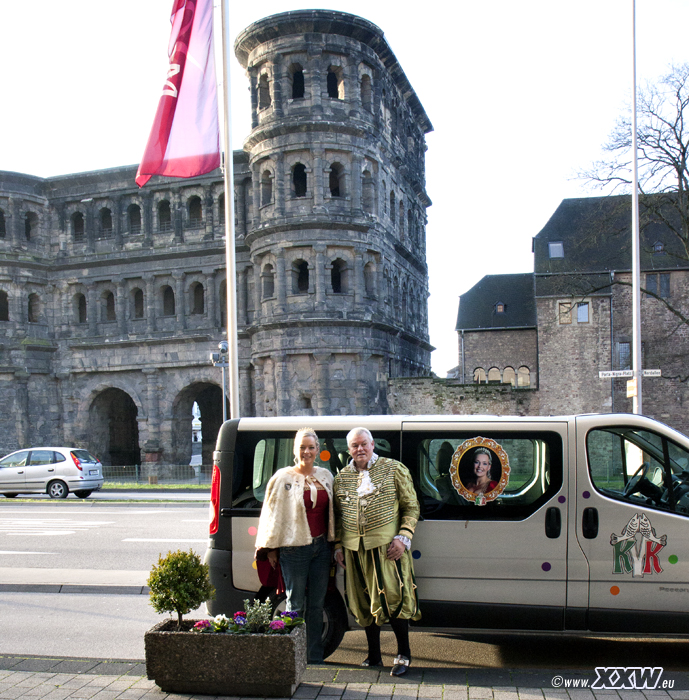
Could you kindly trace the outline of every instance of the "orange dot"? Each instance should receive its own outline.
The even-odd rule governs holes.
[[[330,451],[324,450],[320,453],[320,459],[323,461],[329,461],[331,457]]]
[[[252,526],[248,528],[248,534],[251,536],[256,536],[257,532],[257,528],[253,526]]]
[[[612,586],[610,589],[610,593],[614,596],[618,595],[620,592],[620,588],[617,586]]]

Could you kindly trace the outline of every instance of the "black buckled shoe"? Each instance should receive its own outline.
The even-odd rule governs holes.
[[[374,663],[372,663],[370,659],[368,657],[361,663],[361,667],[382,667],[383,663],[382,659],[381,659]]]
[[[411,662],[410,658],[403,655],[399,655],[394,659],[394,664],[389,675],[394,676],[401,676],[406,673]]]

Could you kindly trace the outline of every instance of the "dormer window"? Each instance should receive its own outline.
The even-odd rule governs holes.
[[[653,245],[653,255],[661,255],[665,254],[665,247],[664,243],[660,241],[656,241]]]
[[[506,305],[502,302],[497,302],[495,305],[495,313],[500,314],[506,313],[505,312]]]
[[[563,242],[560,241],[548,242],[549,255],[549,259],[564,258],[564,249]]]

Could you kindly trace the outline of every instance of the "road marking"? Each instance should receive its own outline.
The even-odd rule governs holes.
[[[41,519],[19,518],[0,518],[0,534],[15,536],[49,536],[70,535],[107,525],[114,524],[114,521],[85,521],[74,519]]]
[[[30,555],[51,555],[55,553],[43,552],[21,551],[6,551],[0,550],[0,555],[9,555],[13,554]]]
[[[149,542],[172,543],[207,543],[209,539],[178,539],[156,538],[128,538],[121,540],[124,542]]]
[[[209,521],[209,519],[207,518],[205,519],[183,520],[182,521],[182,522],[193,523],[208,523]]]

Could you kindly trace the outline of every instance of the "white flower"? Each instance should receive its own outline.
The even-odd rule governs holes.
[[[231,621],[224,614],[220,614],[214,617],[214,622],[217,624],[228,623]]]
[[[365,470],[362,475],[361,482],[357,489],[357,494],[361,497],[374,493],[376,489],[371,480],[369,471]]]

